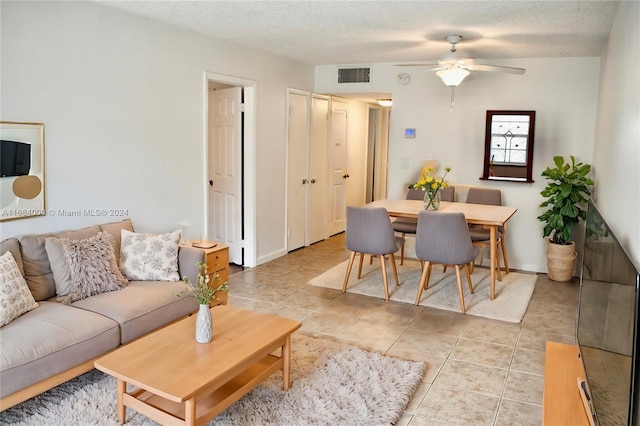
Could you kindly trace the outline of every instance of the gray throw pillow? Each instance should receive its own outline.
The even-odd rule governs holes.
[[[56,291],[57,300],[62,301],[69,293],[72,287],[72,281],[69,266],[66,259],[65,252],[62,242],[62,239],[57,237],[47,237],[45,240],[45,247],[54,279]]]
[[[114,254],[112,243],[112,237],[106,232],[99,232],[96,236],[81,240],[61,239],[71,277],[71,288],[67,297],[62,301],[65,305],[104,292],[120,290],[128,284],[128,280],[121,273]]]

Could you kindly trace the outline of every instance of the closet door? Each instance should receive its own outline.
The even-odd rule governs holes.
[[[301,92],[290,91],[288,97],[288,106],[289,110],[288,119],[287,146],[287,231],[286,250],[291,251],[306,245],[307,224],[307,210],[308,196],[307,191],[309,186],[308,169],[308,154],[310,119],[310,108],[309,95]]]
[[[327,226],[328,206],[327,200],[329,186],[327,164],[328,125],[329,109],[329,98],[313,94],[311,112],[311,126],[309,152],[309,201],[308,206],[309,212],[307,245],[326,239],[329,235]]]
[[[328,238],[328,202],[329,184],[327,162],[327,144],[329,133],[329,113],[330,97],[298,91],[290,89],[288,99],[289,109],[287,143],[287,252]]]

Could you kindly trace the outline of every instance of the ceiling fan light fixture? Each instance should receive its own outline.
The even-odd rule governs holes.
[[[456,67],[454,68],[450,68],[436,72],[437,75],[441,78],[445,85],[454,87],[459,85],[470,73],[468,70],[461,68]]]
[[[380,106],[387,107],[391,107],[392,105],[392,100],[390,99],[378,99],[377,102]]]

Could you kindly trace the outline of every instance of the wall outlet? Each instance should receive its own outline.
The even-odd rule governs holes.
[[[401,168],[406,169],[410,168],[409,167],[409,158],[407,157],[402,157],[401,160]]]

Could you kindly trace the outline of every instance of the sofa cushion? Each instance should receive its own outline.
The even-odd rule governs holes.
[[[198,305],[193,296],[186,296],[178,297],[177,295],[185,289],[185,282],[141,281],[130,281],[128,286],[120,291],[104,293],[73,303],[72,306],[101,314],[112,319],[120,324],[121,343],[126,343],[165,324],[192,313],[198,309]]]
[[[19,241],[15,238],[12,238],[4,240],[0,243],[0,255],[2,255],[9,251],[11,252],[21,274],[24,278],[24,270]]]
[[[38,307],[38,303],[34,299],[23,276],[22,275],[15,261],[11,252],[8,251],[0,257],[0,327],[4,326],[25,313]]]
[[[55,284],[45,246],[46,237],[56,236],[61,238],[78,239],[88,238],[96,234],[100,231],[100,227],[96,225],[77,230],[65,231],[58,233],[52,234],[30,235],[19,237],[22,259],[24,266],[24,275],[28,285],[36,301],[45,300],[54,297],[56,294]]]
[[[121,230],[124,229],[131,232],[134,232],[134,228],[130,219],[126,219],[118,222],[113,222],[105,224],[101,224],[100,227],[101,231],[108,232],[113,238],[113,244],[115,257],[119,261],[120,257],[121,237]]]
[[[150,234],[134,233],[123,229],[121,232],[122,236],[120,262],[120,267],[127,278],[133,280],[178,281],[180,277],[178,270],[178,246],[181,236],[181,230],[163,234]]]
[[[43,301],[38,308],[26,313],[0,329],[0,340],[2,347],[0,354],[0,397],[4,397],[24,388],[103,354],[118,347],[120,342],[119,328],[117,323],[106,317],[80,309],[54,302]]]
[[[87,239],[75,240],[65,238],[59,239],[63,247],[71,279],[71,287],[68,295],[62,302],[66,304],[109,291],[117,291],[126,286],[129,282],[121,273],[113,252],[112,237],[106,232],[101,231],[96,235]]]

